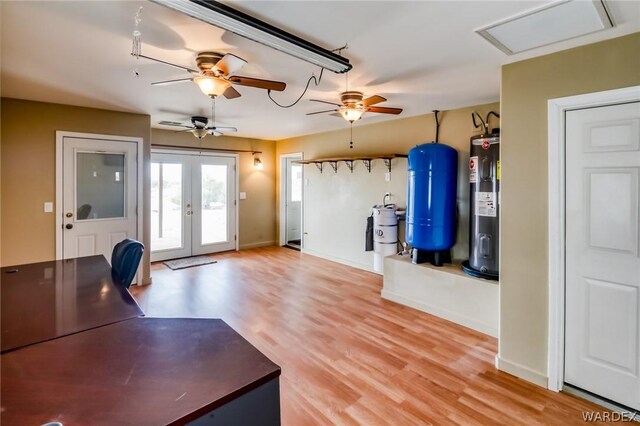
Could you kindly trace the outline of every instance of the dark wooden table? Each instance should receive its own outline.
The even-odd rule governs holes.
[[[114,283],[111,276],[111,267],[103,255],[64,260],[52,261],[1,268],[0,273],[1,299],[1,349],[3,353],[14,349],[143,315],[142,311],[127,289]]]
[[[280,423],[278,378],[281,370],[221,320],[211,319],[180,319],[136,318],[19,349],[2,355],[1,372],[2,409],[0,419],[6,425],[38,425],[57,420],[65,425],[120,425],[211,424],[275,425]]]

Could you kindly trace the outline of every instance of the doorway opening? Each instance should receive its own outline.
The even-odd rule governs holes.
[[[303,169],[303,165],[295,162],[303,159],[302,153],[293,153],[291,154],[285,154],[280,156],[281,175],[280,176],[281,183],[280,188],[281,199],[280,214],[280,245],[300,251],[303,247]]]
[[[170,152],[159,151],[152,151],[151,160],[151,261],[157,261],[201,255],[237,249],[237,236],[236,227],[237,205],[236,188],[237,174],[236,169],[237,157],[217,154],[211,155],[200,153]]]

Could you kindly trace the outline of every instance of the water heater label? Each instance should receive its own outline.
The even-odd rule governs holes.
[[[469,179],[470,183],[477,183],[478,181],[477,177],[478,161],[478,156],[473,156],[475,157],[470,157],[469,164]]]
[[[476,199],[475,212],[476,216],[491,217],[497,217],[496,198],[496,192],[476,192]]]

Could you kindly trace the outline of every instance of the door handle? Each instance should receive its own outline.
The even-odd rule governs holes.
[[[66,230],[67,229],[71,229],[73,228],[73,224],[69,223],[65,225]]]

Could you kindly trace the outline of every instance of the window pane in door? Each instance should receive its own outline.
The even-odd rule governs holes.
[[[291,165],[291,202],[298,202],[302,201],[302,165]]]
[[[125,218],[125,155],[93,152],[76,152],[76,220],[84,220],[114,218]]]
[[[203,164],[201,167],[202,208],[201,239],[202,245],[228,241],[227,222],[228,203],[227,184],[227,165],[213,165]]]
[[[151,243],[152,251],[166,250],[183,247],[182,222],[182,207],[183,203],[182,196],[182,164],[151,163]]]

